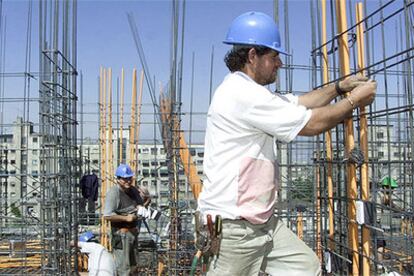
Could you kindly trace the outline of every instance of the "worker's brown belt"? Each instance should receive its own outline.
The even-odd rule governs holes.
[[[130,227],[132,228],[123,227],[125,228],[121,228],[118,230],[122,233],[125,233],[130,232],[134,234],[136,234],[138,231],[136,227]]]

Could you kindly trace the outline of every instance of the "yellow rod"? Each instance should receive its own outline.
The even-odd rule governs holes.
[[[361,130],[360,133],[361,149],[365,158],[363,163],[361,167],[361,197],[363,201],[368,201],[370,196],[368,176],[368,165],[367,161],[368,157],[368,126],[367,119],[365,113],[365,107],[360,107],[360,126]],[[357,3],[356,7],[357,37],[358,61],[358,69],[362,70],[365,66],[365,46],[364,35],[363,14],[363,3]],[[370,229],[363,225],[362,230],[362,238],[363,262],[362,266],[363,268],[363,275],[370,275]],[[364,73],[361,71],[362,76]]]
[[[134,144],[135,157],[134,164],[135,169],[139,168],[138,167],[138,150],[139,136],[140,130],[141,110],[142,104],[143,86],[144,76],[144,72],[145,71],[141,70],[140,79],[140,84],[138,97],[137,108],[137,124],[136,137],[136,141]]]
[[[135,137],[136,115],[136,111],[137,89],[137,76],[136,71],[137,71],[134,67],[133,71],[132,80],[132,91],[131,112],[131,120],[130,124],[129,141],[129,162],[132,170],[135,172],[134,160],[135,155],[134,146],[136,137]]]
[[[325,134],[326,148],[327,170],[327,178],[328,200],[328,213],[329,231],[328,248],[332,251],[335,249],[334,236],[335,231],[334,226],[334,208],[333,195],[332,158],[332,137],[331,132],[329,129]],[[325,45],[327,40],[326,19],[326,0],[321,0],[322,26],[322,45],[324,45],[322,48],[322,55],[323,83],[325,84],[329,82],[328,63],[327,46]]]
[[[108,84],[108,137],[108,179],[109,179],[108,183],[108,187],[111,187],[114,179],[113,152],[113,136],[112,115],[112,69],[108,68],[107,76]]]
[[[120,163],[123,163],[123,123],[124,103],[124,68],[122,68],[121,73],[121,86],[120,105],[120,120],[119,139],[119,153],[120,159],[119,157]]]
[[[358,249],[358,226],[356,222],[356,206],[357,194],[356,171],[355,163],[347,162],[347,176],[348,210],[348,244],[352,258],[352,275],[359,275],[359,266],[360,268]],[[346,13],[346,0],[336,0],[336,14],[338,33],[340,33],[339,40],[339,44],[340,72],[342,76],[349,75],[350,73],[349,51],[348,42],[347,22]],[[345,143],[346,155],[347,157],[354,147],[354,131],[352,118],[345,120]]]

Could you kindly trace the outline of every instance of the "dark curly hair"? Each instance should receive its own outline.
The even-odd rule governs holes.
[[[255,49],[257,54],[260,56],[266,54],[271,51],[271,49],[263,46],[240,45],[234,45],[232,49],[228,51],[224,59],[224,61],[230,72],[240,71],[244,66],[247,61],[248,55],[249,50],[253,48]]]

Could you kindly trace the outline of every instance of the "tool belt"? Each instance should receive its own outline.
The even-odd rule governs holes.
[[[122,234],[130,233],[134,235],[138,235],[138,231],[136,227],[120,227],[118,228],[112,228],[111,245],[113,249],[123,249],[122,238]]]
[[[195,238],[195,246],[198,250],[198,255],[201,255],[202,265],[202,269],[204,273],[212,258],[216,261],[219,255],[220,245],[222,237],[222,219],[220,215],[215,216],[215,222],[213,223],[212,217],[208,214],[206,217],[207,224],[205,226],[203,223],[203,219],[200,215],[200,211],[195,211],[195,229],[196,233]]]
[[[130,227],[132,228],[125,227],[121,227],[123,228],[119,228],[119,232],[123,233],[132,232],[130,233],[134,234],[138,233],[138,231],[136,227]]]

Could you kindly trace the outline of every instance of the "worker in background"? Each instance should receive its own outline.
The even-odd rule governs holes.
[[[381,196],[381,203],[393,209],[400,211],[403,209],[394,203],[393,193],[394,189],[398,188],[398,184],[396,180],[388,176],[384,177],[381,181],[381,188],[380,192]]]
[[[200,213],[209,220],[209,214],[214,218],[219,214],[222,219],[221,245],[216,261],[210,262],[207,275],[258,275],[260,270],[273,275],[319,275],[321,271],[319,260],[314,252],[290,230],[284,225],[281,219],[274,215],[274,207],[278,188],[277,161],[275,154],[275,140],[287,143],[293,140],[297,135],[308,136],[318,135],[332,128],[351,116],[354,109],[371,104],[375,97],[376,83],[364,77],[354,76],[317,90],[312,91],[300,96],[275,94],[268,90],[266,86],[275,82],[278,69],[283,65],[280,55],[286,53],[282,48],[279,31],[272,18],[261,12],[248,12],[237,17],[231,25],[224,43],[232,45],[224,60],[230,72],[216,90],[208,111],[205,145],[204,171],[206,175],[198,203]],[[347,98],[340,99],[332,105],[331,100],[350,92]]]
[[[116,276],[116,269],[114,259],[112,255],[100,244],[96,242],[94,234],[90,230],[80,235],[77,245],[82,253],[86,253],[88,256],[88,268],[89,276]],[[74,246],[73,241],[70,245]]]
[[[105,219],[111,222],[111,242],[117,270],[119,276],[128,276],[136,264],[136,251],[138,235],[137,224],[139,217],[137,214],[138,208],[143,206],[143,201],[137,189],[132,184],[134,174],[129,166],[125,164],[121,164],[116,170],[115,174],[117,184],[110,188],[106,195],[104,210],[103,214]]]

